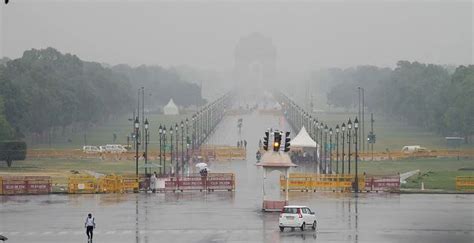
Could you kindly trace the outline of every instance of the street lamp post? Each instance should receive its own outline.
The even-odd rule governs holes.
[[[187,166],[187,175],[189,176],[190,167],[189,162],[189,155],[187,154],[187,160],[186,158]],[[187,153],[188,153],[188,152],[190,145],[188,141],[186,144],[186,149]]]
[[[348,146],[348,174],[352,173],[351,172],[351,136],[352,122],[350,118],[347,125],[348,127],[348,142],[347,140]]]
[[[180,125],[181,127],[181,173],[183,177],[184,175],[184,162],[185,164],[184,159],[184,123],[182,120]]]
[[[195,143],[196,135],[196,117],[194,114],[192,117],[193,129],[191,137],[191,155],[194,156]]]
[[[179,173],[179,143],[178,139],[179,141],[178,127],[178,123],[175,124],[175,125],[176,147],[175,159],[176,163],[176,177],[178,177]]]
[[[173,165],[173,129],[174,131],[172,124],[169,130],[170,132],[170,175],[171,173],[171,169]]]
[[[336,130],[335,128],[336,132],[336,174],[339,174],[339,148],[338,150],[339,144],[339,125],[336,125]]]
[[[185,121],[186,127],[186,162],[188,170],[189,172],[189,142],[190,144],[189,132],[188,119],[187,117]]]
[[[323,124],[321,121],[319,126],[320,136],[320,157],[319,161],[320,167],[320,171],[323,172],[323,158],[324,154],[323,147]]]
[[[328,128],[327,123],[324,128],[325,135],[324,144],[324,172],[326,175],[328,171],[327,150],[327,142]]]
[[[318,123],[316,119],[314,119],[313,122],[313,138],[316,142],[317,144],[317,135]],[[316,166],[318,166],[318,162],[317,149],[317,145],[316,148],[314,152],[314,156],[313,154],[315,160]],[[316,170],[316,167],[315,168]]]
[[[162,165],[163,170],[163,174],[166,174],[166,126],[163,126],[163,150],[162,148],[163,152],[163,167]]]
[[[148,170],[146,166],[147,164],[148,159],[147,161],[148,153],[147,155],[148,143],[149,136],[148,132],[149,124],[147,119],[146,119],[144,124],[145,132],[145,151],[144,155],[145,163],[145,175],[149,174],[148,173]]]
[[[135,141],[136,159],[136,176],[138,179],[138,158],[139,136],[138,137],[139,131],[139,127],[140,125],[138,117],[137,116],[134,123],[135,131]]]
[[[329,150],[330,161],[329,166],[329,171],[331,175],[333,173],[332,162],[332,150],[333,148],[332,143],[333,131],[331,127],[329,130],[330,137]]]
[[[160,168],[159,172],[160,170],[160,176],[162,173],[162,166],[163,168],[162,161],[162,141],[163,131],[162,126],[160,123],[159,130],[159,160]]]
[[[342,161],[342,173],[344,176],[344,165],[345,149],[344,150],[345,143],[344,145],[345,141],[345,133],[346,127],[345,123],[343,123],[341,128],[342,132],[342,159],[341,163]]]
[[[357,118],[357,116],[354,121],[355,135],[355,172],[355,190],[357,194],[359,191],[358,170],[358,143],[357,138],[358,134],[357,134],[359,126],[359,122]]]

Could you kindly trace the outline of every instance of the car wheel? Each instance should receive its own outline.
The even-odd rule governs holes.
[[[317,224],[316,219],[313,223],[312,228],[314,230],[316,230]]]
[[[281,232],[285,231],[284,230],[284,227],[281,226],[279,227]]]
[[[305,230],[305,223],[304,221],[300,228],[302,232],[303,231]]]

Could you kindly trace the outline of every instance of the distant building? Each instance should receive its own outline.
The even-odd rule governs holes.
[[[165,115],[177,115],[179,114],[179,110],[177,106],[174,102],[173,99],[170,99],[170,100],[166,106],[164,106],[163,111]]]

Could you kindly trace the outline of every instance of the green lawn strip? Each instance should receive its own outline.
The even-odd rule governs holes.
[[[77,131],[74,133],[69,132],[62,136],[60,131],[56,132],[56,136],[52,141],[51,148],[58,149],[82,149],[84,142],[84,133],[86,136],[87,145],[104,145],[113,143],[113,134],[117,134],[117,139],[115,143],[120,144],[127,144],[127,137],[132,133],[132,122],[127,120],[132,116],[122,116],[119,118],[94,127],[89,128],[85,131]],[[190,114],[183,115],[169,116],[158,114],[152,114],[147,116],[150,124],[150,145],[157,146],[159,143],[158,128],[160,124],[166,125],[168,131],[171,126],[181,122],[183,120],[190,117]],[[42,144],[30,145],[30,148],[39,149],[49,149],[50,147],[48,143]],[[188,124],[189,128],[189,132],[191,132],[192,126],[191,120]],[[70,138],[71,142],[67,142]]]
[[[375,122],[374,125],[374,131],[377,137],[376,144],[374,144],[374,151],[385,151],[387,148],[392,151],[400,151],[404,145],[418,145],[432,149],[448,149],[444,136],[442,136],[426,129],[421,128],[414,126],[407,125],[399,121],[390,120],[386,118],[374,115]],[[317,115],[318,119],[329,126],[334,128],[337,124],[341,125],[343,121],[347,124],[348,118],[354,119],[357,113],[321,113]],[[368,134],[370,130],[370,113],[366,113],[366,120],[365,133]],[[463,144],[461,148],[464,149],[470,149],[474,148],[474,144]],[[370,151],[368,147],[366,151]]]
[[[359,172],[361,175],[364,171],[369,175],[395,175],[398,173],[403,173],[419,169],[420,170],[420,174],[407,179],[407,184],[402,185],[403,188],[413,188],[417,189],[421,188],[421,181],[423,181],[425,189],[432,189],[455,190],[455,180],[456,176],[474,176],[474,171],[460,171],[461,168],[474,168],[474,159],[464,159],[458,160],[454,158],[450,159],[442,158],[444,159],[420,159],[391,161],[376,161],[372,162],[368,161],[361,162],[359,165]],[[352,164],[352,173],[354,170],[354,164]]]

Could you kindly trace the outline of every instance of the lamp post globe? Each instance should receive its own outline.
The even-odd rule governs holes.
[[[134,123],[135,130],[136,129],[138,129],[140,124],[139,123],[138,117],[136,117]]]

